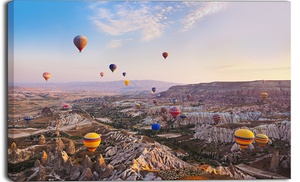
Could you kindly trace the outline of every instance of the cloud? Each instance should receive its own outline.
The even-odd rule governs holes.
[[[228,3],[224,2],[207,2],[203,7],[202,4],[194,2],[185,2],[185,5],[188,7],[196,7],[196,9],[192,10],[189,14],[182,19],[181,20],[182,25],[183,23],[183,27],[182,31],[186,31],[191,29],[192,28],[200,21],[206,16],[208,16],[216,13],[222,10],[226,7]]]
[[[129,39],[119,39],[117,40],[111,40],[107,45],[108,48],[117,48],[122,46],[124,42],[131,40]]]
[[[109,35],[116,36],[121,36],[126,34],[132,32],[136,31],[140,33],[140,41],[149,41],[161,37],[168,25],[167,20],[166,14],[173,10],[171,6],[164,8],[157,5],[153,9],[149,4],[145,3],[124,3],[122,4],[118,4],[113,7],[109,9],[99,8],[92,6],[94,11],[94,16],[90,18],[94,24],[100,30],[104,32]]]

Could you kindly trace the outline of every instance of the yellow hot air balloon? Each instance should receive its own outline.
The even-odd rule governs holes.
[[[263,146],[267,144],[269,139],[267,135],[263,134],[257,134],[255,138],[256,143],[260,146]]]
[[[84,136],[83,143],[86,148],[87,146],[87,148],[90,152],[94,152],[98,146],[99,146],[101,142],[101,138],[99,134],[92,132],[90,133],[89,133]]]
[[[264,100],[268,97],[268,93],[266,92],[262,92],[261,94],[261,98]]]
[[[130,82],[129,80],[125,80],[124,82],[126,86],[128,86]]]
[[[44,79],[47,81],[51,76],[52,75],[48,72],[44,72],[43,75]]]
[[[254,136],[253,132],[247,129],[239,129],[235,131],[234,136],[235,142],[240,145],[241,149],[244,149],[248,147],[248,145],[252,144],[252,143],[254,140]]]

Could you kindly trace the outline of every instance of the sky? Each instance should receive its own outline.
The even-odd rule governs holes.
[[[9,83],[44,83],[43,72],[51,72],[51,78],[47,81],[52,83],[67,82],[102,82],[128,79],[133,80],[156,80],[188,84],[217,81],[285,80],[291,80],[291,24],[290,19],[291,3],[287,1],[281,2],[248,2],[215,2],[145,1],[141,2],[127,1],[28,1],[14,0],[8,15],[9,22],[8,29],[8,56],[8,79]],[[85,35],[88,39],[88,43],[80,54],[73,42],[73,38],[78,35]],[[113,73],[109,69],[109,64],[117,64],[117,68]],[[161,56],[165,50],[170,55],[165,59]],[[122,72],[127,72],[126,78],[122,76]],[[100,72],[104,72],[104,77],[100,77]]]

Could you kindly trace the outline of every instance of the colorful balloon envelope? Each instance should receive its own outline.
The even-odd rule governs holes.
[[[94,152],[100,144],[101,142],[101,138],[99,134],[92,132],[90,133],[89,133],[84,136],[83,143],[86,148],[91,152]]]
[[[152,125],[152,130],[156,131],[160,130],[160,124],[156,123],[155,123],[153,124]]]
[[[126,72],[124,72],[121,74],[125,77],[126,76]]]
[[[163,52],[162,55],[164,58],[165,60],[168,56],[168,52]]]
[[[126,86],[128,86],[130,82],[129,80],[125,80],[124,82]]]
[[[214,122],[217,124],[221,121],[222,117],[218,114],[214,114],[213,117]]]
[[[172,101],[173,104],[176,104],[177,103],[177,99],[175,98],[173,98]]]
[[[110,63],[109,68],[113,73],[117,68],[116,64],[111,64]]]
[[[152,87],[152,92],[155,93],[156,91],[156,87]]]
[[[181,111],[178,107],[174,107],[170,108],[170,112],[169,110],[170,113],[173,117],[174,118],[178,117],[180,115]]]
[[[82,35],[77,35],[79,36],[76,36],[73,40],[74,45],[78,48],[79,52],[81,52],[86,45],[87,45],[88,41],[87,37],[86,37]]]
[[[153,104],[155,104],[156,106],[157,102],[156,100],[155,100],[153,100]]]
[[[138,103],[136,103],[135,106],[137,109],[140,109],[141,105]]]
[[[269,139],[267,135],[263,134],[257,134],[255,138],[255,142],[260,146],[264,146],[268,143]]]
[[[48,72],[44,72],[43,75],[44,79],[47,81],[51,76],[52,75]]]
[[[267,99],[268,95],[268,93],[266,92],[262,92],[261,94],[261,98],[264,100],[265,99]]]
[[[180,118],[184,120],[185,118],[186,120],[187,116],[185,113],[181,113],[183,114],[180,114]]]
[[[252,144],[252,143],[254,140],[254,136],[253,132],[247,129],[240,129],[236,130],[234,134],[234,138],[236,143],[239,144],[241,149],[244,149],[248,147],[248,145]]]
[[[34,119],[33,118],[33,116],[29,115],[28,116],[24,116],[24,120],[27,121]]]
[[[104,76],[104,72],[100,72],[100,76],[103,77]]]
[[[65,103],[62,105],[63,110],[64,109],[68,109],[69,108],[69,104]]]

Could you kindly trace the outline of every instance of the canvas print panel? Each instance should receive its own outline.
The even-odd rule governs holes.
[[[25,1],[16,0],[8,3],[8,106],[8,122],[7,153],[8,177],[14,181],[59,181],[172,180],[238,180],[261,179],[291,179],[291,111],[290,44],[290,2],[274,2],[152,1]]]

